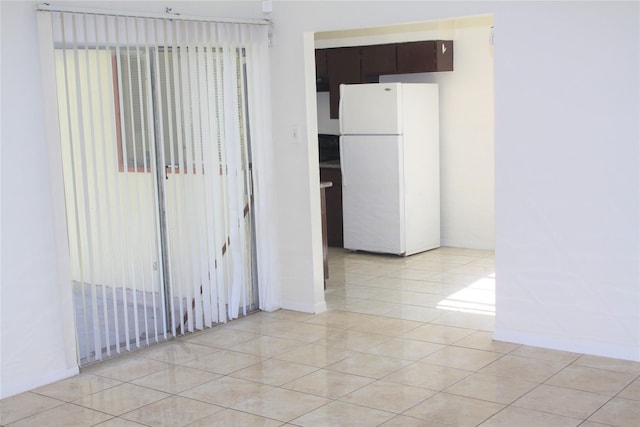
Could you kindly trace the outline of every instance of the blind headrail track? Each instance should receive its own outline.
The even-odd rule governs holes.
[[[84,8],[55,5],[48,3],[41,3],[36,7],[36,11],[63,12],[84,14],[97,15],[103,15],[127,17],[151,18],[190,21],[221,23],[251,24],[256,25],[271,25],[271,21],[264,19],[250,19],[220,18],[183,15],[177,12],[173,12],[171,8],[166,8],[165,13],[140,12],[111,9],[100,9]]]

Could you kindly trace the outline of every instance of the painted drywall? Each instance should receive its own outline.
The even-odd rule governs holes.
[[[441,152],[440,156],[441,178],[441,242],[443,246],[452,246],[483,249],[494,249],[495,228],[494,163],[493,47],[489,40],[493,19],[491,15],[435,22],[432,29],[422,29],[417,24],[363,30],[328,32],[316,34],[316,46],[329,47],[421,40],[446,39],[454,40],[454,72],[428,73],[382,76],[380,82],[438,83],[440,91],[440,120]],[[339,120],[329,118],[328,93],[317,93],[318,107],[318,128],[320,133],[331,133],[339,130]]]
[[[67,310],[70,294],[63,293],[58,280],[58,261],[65,256],[57,253],[55,235],[45,129],[34,3],[1,2],[1,54],[2,64],[1,87],[2,96],[1,157],[2,258],[0,332],[0,397],[4,397],[78,373],[75,362],[75,348],[72,329],[68,332],[68,321],[73,311]]]
[[[281,306],[311,310],[322,309],[322,263],[316,142],[317,124],[313,66],[314,32],[487,14],[493,14],[495,22],[495,124],[497,308],[496,336],[502,339],[609,356],[640,360],[639,200],[638,103],[639,50],[638,3],[588,2],[367,2],[365,14],[362,2],[276,2],[271,17],[274,23],[271,59],[275,169],[278,239],[273,248],[280,268]],[[63,344],[72,332],[62,327],[56,249],[42,106],[34,10],[36,2],[5,2],[0,2],[2,17],[2,276],[1,351],[2,397],[73,374],[65,358],[70,347]],[[240,2],[120,2],[124,9],[163,11],[166,5],[193,14],[261,18],[260,1]],[[291,130],[298,129],[305,138],[295,138]],[[113,7],[112,1],[94,7]]]
[[[639,24],[640,3],[636,2],[551,2],[542,4],[524,3],[505,8],[495,19],[496,191],[496,338],[536,345],[640,361],[640,176],[640,108]]]

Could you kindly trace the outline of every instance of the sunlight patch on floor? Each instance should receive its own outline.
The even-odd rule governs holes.
[[[450,295],[438,303],[437,308],[439,309],[462,312],[495,316],[495,273],[492,273],[472,283],[460,290]]]

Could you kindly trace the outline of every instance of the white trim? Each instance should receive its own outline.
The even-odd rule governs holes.
[[[155,18],[162,19],[222,23],[252,24],[255,25],[271,25],[271,21],[264,19],[248,19],[226,18],[219,18],[182,15],[167,8],[165,13],[140,12],[112,9],[98,9],[53,5],[46,3],[42,3],[37,6],[36,10],[39,11],[76,13],[98,15],[105,15],[127,17]]]
[[[327,311],[326,301],[317,302],[314,304],[310,304],[306,302],[286,300],[282,300],[280,305],[280,309],[296,311],[300,312],[318,314]],[[278,309],[275,308],[267,311],[274,311]]]
[[[579,339],[569,340],[562,337],[549,337],[551,336],[535,333],[530,333],[496,327],[493,337],[494,340],[565,351],[594,355],[604,357],[627,360],[640,361],[639,353],[637,345],[628,345],[623,343],[605,342],[593,340]]]

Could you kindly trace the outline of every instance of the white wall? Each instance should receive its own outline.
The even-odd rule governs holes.
[[[496,251],[498,291],[496,337],[503,339],[640,360],[639,200],[638,103],[639,50],[638,39],[638,3],[406,2],[368,2],[363,13],[363,2],[273,2],[272,76],[275,182],[278,187],[278,249],[274,255],[280,258],[282,306],[322,309],[322,271],[313,62],[313,32],[493,13],[496,27],[495,66]],[[44,130],[34,10],[36,2],[1,2],[2,20],[2,315],[2,397],[72,373],[63,343],[70,333],[62,328],[57,276],[52,207]],[[260,18],[260,2],[173,3],[129,2],[121,7],[161,11],[167,5],[196,14]],[[298,127],[308,139],[296,143],[291,130]]]
[[[495,80],[496,86],[496,235],[497,291],[495,336],[499,339],[635,360],[640,360],[640,212],[639,208],[640,134],[639,2],[517,4],[496,14]]]
[[[380,82],[439,83],[440,107],[441,229],[441,245],[486,249],[494,249],[494,216],[494,128],[493,49],[488,40],[493,20],[491,16],[477,17],[442,21],[422,26],[428,29],[421,29],[415,24],[347,32],[343,31],[322,33],[317,41],[322,47],[386,43],[405,41],[443,39],[454,39],[454,72],[447,72],[381,76]],[[318,131],[337,129],[339,120],[329,118],[328,103],[328,93],[318,93]],[[332,33],[338,37],[332,40]]]
[[[1,345],[0,386],[0,397],[5,397],[27,389],[75,374],[78,370],[75,362],[75,347],[65,334],[72,311],[62,309],[71,293],[64,295],[59,283],[57,270],[58,260],[64,256],[56,252],[47,148],[45,134],[34,5],[1,2],[1,50],[2,70],[0,90],[2,94],[1,141],[2,188],[1,195],[2,219],[2,258],[0,332]]]

